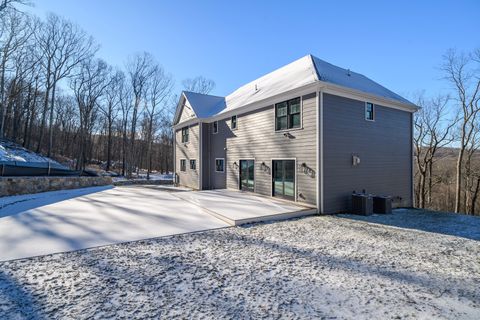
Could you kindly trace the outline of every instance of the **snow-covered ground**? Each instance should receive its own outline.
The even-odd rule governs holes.
[[[173,174],[167,174],[153,173],[151,174],[150,175],[149,180],[166,180],[173,181]],[[115,182],[119,181],[134,180],[147,180],[147,177],[146,172],[145,174],[141,174],[130,179],[128,179],[124,176],[112,177],[112,180]]]
[[[0,162],[4,161],[9,162],[13,161],[20,162],[46,163],[50,162],[51,164],[60,165],[59,163],[49,158],[45,157],[26,149],[19,145],[9,141],[5,140],[0,140]]]
[[[62,318],[128,318],[253,318],[396,319],[420,318],[427,319],[477,319],[480,312],[480,241],[439,233],[427,232],[359,221],[342,216],[322,216],[173,236],[68,253],[0,263],[0,318],[11,319]],[[480,223],[470,226],[478,229]]]
[[[54,191],[36,194],[0,198],[0,261],[22,258],[81,249],[98,246],[189,232],[193,232],[229,226],[226,223],[214,217],[201,208],[174,196],[173,190],[167,191],[162,187],[120,187],[104,186],[70,190]]]

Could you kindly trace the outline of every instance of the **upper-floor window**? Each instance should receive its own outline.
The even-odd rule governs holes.
[[[213,124],[213,132],[214,134],[218,133],[218,121],[214,121]]]
[[[374,121],[375,111],[374,104],[367,102],[366,101],[365,110],[365,119],[369,121]]]
[[[218,172],[224,172],[224,159],[222,158],[216,158],[215,161],[215,171]]]
[[[196,170],[196,159],[191,159],[190,162],[190,169],[192,170]]]
[[[237,128],[237,116],[235,115],[231,117],[231,129],[233,130]]]
[[[180,171],[186,171],[186,159],[181,159],[180,162]]]
[[[185,143],[189,141],[189,129],[188,127],[184,127],[183,129],[182,127],[182,137],[181,139],[182,143]]]
[[[289,100],[275,104],[275,130],[283,130],[295,128],[299,128],[301,125],[301,101],[300,97]]]

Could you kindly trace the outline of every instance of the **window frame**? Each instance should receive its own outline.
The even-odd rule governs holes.
[[[303,100],[302,96],[298,96],[287,100],[284,100],[274,104],[274,131],[277,132],[281,132],[304,129],[303,128]],[[286,103],[287,112],[286,115],[287,127],[282,129],[279,129],[277,123],[277,106],[280,104],[284,104],[282,103]],[[290,102],[293,100],[297,100],[295,99],[299,99],[299,111],[298,113],[290,114]],[[294,127],[290,127],[291,119],[293,114],[297,114],[299,115],[300,121],[299,125]]]
[[[213,134],[217,134],[219,131],[218,121],[217,120],[213,122],[212,126],[213,126],[212,130]]]
[[[364,115],[366,121],[369,121],[374,122],[375,120],[375,104],[371,102],[365,102],[365,106]],[[372,113],[372,119],[367,118],[367,109],[370,104],[372,107],[371,115]]]
[[[196,159],[190,159],[189,162],[189,166],[190,170],[195,170],[196,172]],[[193,164],[193,169],[192,166],[192,162]]]
[[[182,127],[181,130],[181,139],[182,143],[186,144],[187,143],[189,142],[189,126],[185,126],[187,127]],[[184,130],[187,133],[185,134],[184,135]],[[185,138],[186,136],[186,140]]]
[[[186,160],[185,158],[181,158],[180,161],[180,172],[186,172]],[[183,166],[182,164],[183,162]]]
[[[225,171],[225,159],[223,158],[215,158],[215,172],[218,173],[224,173]],[[217,160],[222,160],[222,171],[218,171],[217,168]]]
[[[238,119],[237,115],[233,115],[230,120],[230,124],[231,130],[236,130],[238,127]],[[236,123],[235,124],[235,125],[232,124]],[[234,120],[235,118],[235,122]]]

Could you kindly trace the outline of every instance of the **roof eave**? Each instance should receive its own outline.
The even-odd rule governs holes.
[[[352,97],[352,99],[360,100],[364,100],[368,99],[375,103],[396,109],[411,112],[416,112],[420,107],[412,103],[407,103],[397,100],[384,97],[377,95],[354,89],[342,86],[337,85],[327,82],[322,81],[318,81],[321,87],[323,87],[325,91],[331,90],[333,94],[341,94],[348,97],[350,94]]]

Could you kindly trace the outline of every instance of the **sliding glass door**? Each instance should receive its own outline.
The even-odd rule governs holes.
[[[241,190],[254,192],[254,160],[240,160],[240,188]]]
[[[273,190],[273,196],[278,197],[284,198],[290,200],[295,200],[295,160],[273,160],[272,186]]]

